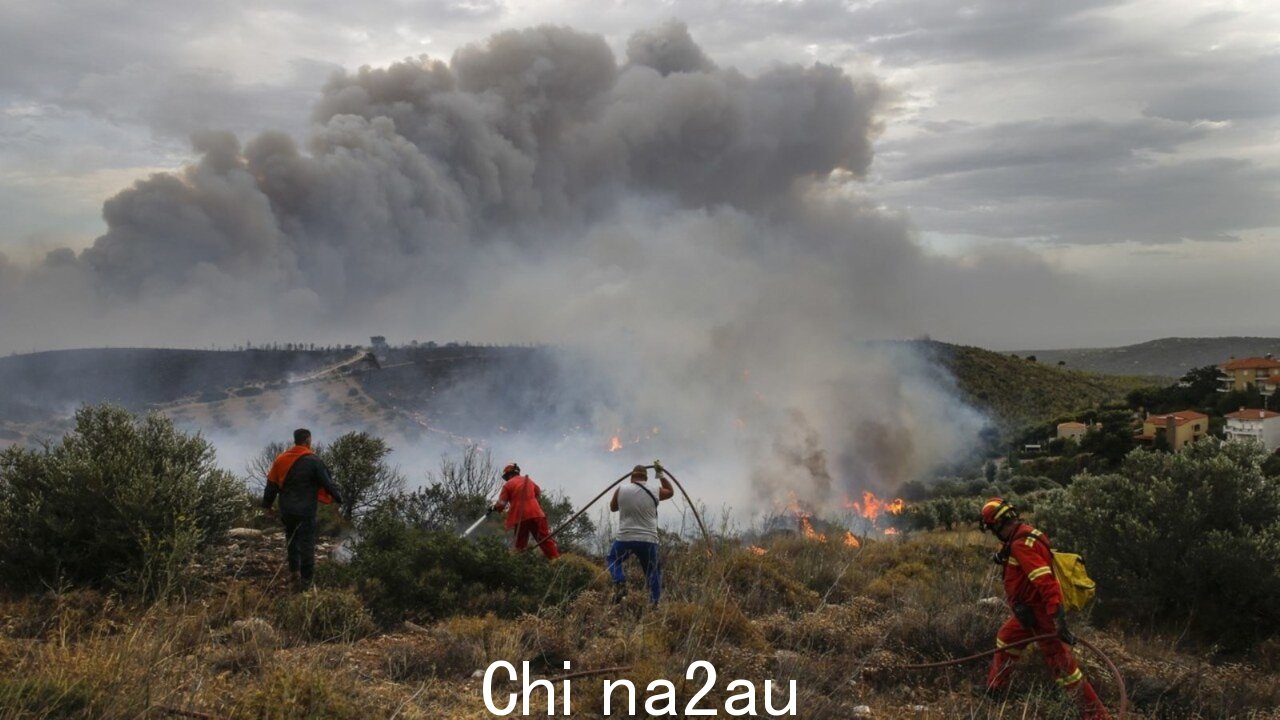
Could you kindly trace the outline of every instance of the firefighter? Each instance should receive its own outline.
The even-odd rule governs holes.
[[[546,516],[538,500],[542,489],[530,478],[522,474],[518,465],[513,462],[503,467],[502,476],[504,484],[497,501],[492,509],[499,512],[508,510],[504,528],[516,531],[515,549],[522,552],[527,546],[531,535],[548,560],[558,558],[560,554],[554,539],[549,538],[550,532]]]
[[[1012,664],[1030,648],[1026,645],[1014,648],[1007,646],[1030,637],[1048,634],[1054,636],[1038,641],[1039,648],[1058,685],[1075,697],[1081,706],[1085,720],[1109,720],[1110,715],[1075,660],[1069,646],[1076,642],[1066,622],[1060,586],[1052,571],[1052,558],[1047,535],[1021,520],[1014,507],[1000,497],[988,499],[981,509],[981,524],[1003,542],[1002,548],[994,557],[994,561],[1002,566],[1006,594],[1014,616],[1006,621],[997,634],[995,655],[987,677],[986,692],[994,695],[1007,687]]]
[[[311,449],[312,435],[308,429],[301,428],[294,431],[294,446],[277,456],[269,471],[261,505],[267,513],[271,513],[274,502],[279,498],[279,514],[286,532],[287,562],[295,587],[302,590],[311,587],[314,577],[317,503],[344,503],[325,464]]]

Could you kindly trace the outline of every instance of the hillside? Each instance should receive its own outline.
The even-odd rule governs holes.
[[[41,352],[0,358],[0,386],[6,390],[0,396],[0,419],[23,421],[46,419],[50,413],[63,414],[81,403],[113,402],[134,409],[187,398],[209,400],[224,396],[227,389],[283,381],[292,375],[315,371],[352,355],[351,351],[294,351],[254,349],[235,351],[129,348],[106,348]]]
[[[275,423],[289,424],[297,407],[320,413],[333,430],[367,430],[392,439],[414,441],[426,431],[459,437],[482,437],[502,427],[512,432],[553,415],[570,427],[588,420],[590,408],[561,406],[567,386],[588,381],[579,375],[565,377],[551,348],[474,346],[396,348],[381,352],[379,364],[359,349],[337,351],[263,350],[215,351],[152,349],[101,349],[39,353],[0,358],[0,385],[8,389],[0,398],[0,444],[33,442],[65,432],[70,413],[80,404],[110,401],[134,410],[160,409],[187,428],[216,432]],[[1151,382],[1140,378],[1107,376],[1028,361],[974,347],[915,341],[890,344],[920,354],[948,369],[961,396],[991,415],[1004,432],[1124,397],[1128,391]]]
[[[979,348],[928,341],[921,343],[928,353],[951,371],[963,396],[971,403],[989,412],[1003,430],[1007,431],[1068,414],[1104,403],[1122,401],[1127,393],[1134,389],[1159,383],[1146,377],[1108,375],[1064,368],[1038,361],[1030,361]]]
[[[1280,338],[1244,337],[1182,338],[1172,337],[1119,347],[1011,351],[1021,356],[1034,355],[1041,363],[1054,364],[1064,360],[1067,367],[1100,373],[1178,378],[1192,368],[1219,364],[1231,357],[1261,356],[1270,353],[1280,355]]]

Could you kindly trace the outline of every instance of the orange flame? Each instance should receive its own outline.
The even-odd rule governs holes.
[[[855,511],[862,517],[874,523],[882,513],[886,512],[891,515],[901,515],[905,510],[905,502],[900,498],[888,501],[879,498],[870,492],[863,492],[863,499],[861,503],[851,500],[846,502],[846,507]]]
[[[807,540],[823,543],[827,543],[827,537],[824,533],[820,533],[814,530],[807,514],[799,517],[800,528],[803,535]]]
[[[610,447],[609,448],[609,452],[615,452],[622,449],[623,445],[618,435],[614,435],[611,439]]]
[[[757,556],[762,556],[767,554],[768,550],[758,546],[752,545],[747,548],[749,552]]]
[[[890,528],[885,529],[884,534],[887,535],[898,535],[899,533],[897,528],[890,527]]]
[[[860,541],[850,531],[846,531],[843,540],[844,545],[851,548],[860,548]]]

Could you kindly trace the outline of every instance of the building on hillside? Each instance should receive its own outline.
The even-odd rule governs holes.
[[[1280,363],[1270,353],[1263,357],[1253,357],[1240,359],[1232,358],[1218,367],[1222,373],[1218,378],[1221,385],[1219,392],[1243,391],[1248,390],[1250,386],[1260,386],[1265,382],[1276,376],[1280,376]]]
[[[1189,409],[1163,415],[1148,415],[1144,421],[1142,431],[1135,439],[1143,443],[1154,443],[1157,437],[1162,434],[1170,450],[1177,451],[1187,444],[1201,439],[1207,436],[1209,427],[1209,416]]]
[[[1086,434],[1088,427],[1085,423],[1071,421],[1057,424],[1056,438],[1080,442]]]
[[[1242,409],[1226,415],[1225,437],[1229,441],[1255,441],[1261,443],[1270,453],[1280,449],[1280,413],[1262,409]]]

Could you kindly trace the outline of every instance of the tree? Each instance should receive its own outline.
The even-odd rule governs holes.
[[[349,520],[357,513],[377,507],[402,491],[404,486],[404,478],[398,469],[389,465],[386,459],[391,451],[390,446],[382,439],[365,432],[350,432],[341,436],[328,445],[317,449],[317,453],[327,466],[344,500],[341,510],[344,517]]]
[[[232,474],[216,467],[214,449],[204,438],[179,432],[170,419],[156,412],[139,418],[119,406],[86,406],[76,412],[74,429],[57,444],[33,450],[14,446],[0,453],[0,585],[18,590],[71,585],[112,587],[155,597],[174,591],[188,576],[187,567],[203,549],[221,540],[238,511],[239,486]]]
[[[1100,411],[1096,416],[1095,425],[1089,428],[1080,442],[1080,451],[1092,453],[1094,460],[1089,466],[1095,470],[1115,468],[1135,446],[1133,415],[1126,409],[1113,407]]]
[[[1186,625],[1203,639],[1229,647],[1253,646],[1280,632],[1280,608],[1273,599],[1280,594],[1280,484],[1266,477],[1261,469],[1267,454],[1256,444],[1197,442],[1175,454],[1134,451],[1127,456],[1116,473],[1104,475],[1082,474],[1038,508],[1039,518],[1058,548],[1082,552],[1099,587],[1098,615]]]
[[[269,443],[256,455],[247,462],[245,467],[247,475],[245,480],[250,489],[262,489],[267,477],[276,457],[282,453],[291,446],[287,443],[278,441]]]

